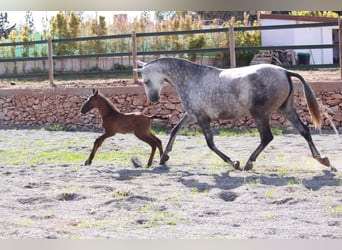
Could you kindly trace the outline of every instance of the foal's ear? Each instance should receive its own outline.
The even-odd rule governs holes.
[[[98,94],[98,90],[94,89],[93,90],[93,96],[97,96]]]

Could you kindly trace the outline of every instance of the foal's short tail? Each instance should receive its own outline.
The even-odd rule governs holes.
[[[304,79],[301,75],[294,72],[288,71],[287,72],[288,77],[292,77],[291,76],[298,78],[303,84],[304,90],[304,96],[305,96],[309,112],[312,118],[313,122],[314,125],[316,129],[320,129],[321,127],[322,121],[320,113],[320,109],[318,103],[316,99],[313,91],[311,87],[306,83]]]

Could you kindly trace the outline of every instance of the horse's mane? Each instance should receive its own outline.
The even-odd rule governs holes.
[[[120,112],[110,100],[101,93],[99,91],[98,96],[101,97],[104,101],[105,103],[110,109],[113,113],[120,113]]]

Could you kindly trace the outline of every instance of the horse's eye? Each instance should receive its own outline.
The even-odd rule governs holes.
[[[144,84],[148,86],[150,84],[150,80],[146,80],[145,82],[144,80]]]

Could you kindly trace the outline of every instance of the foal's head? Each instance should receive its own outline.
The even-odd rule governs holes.
[[[84,114],[91,110],[91,109],[95,108],[99,108],[100,104],[101,106],[100,102],[98,90],[93,89],[93,94],[90,96],[89,97],[86,102],[82,107],[81,109],[81,113]]]

